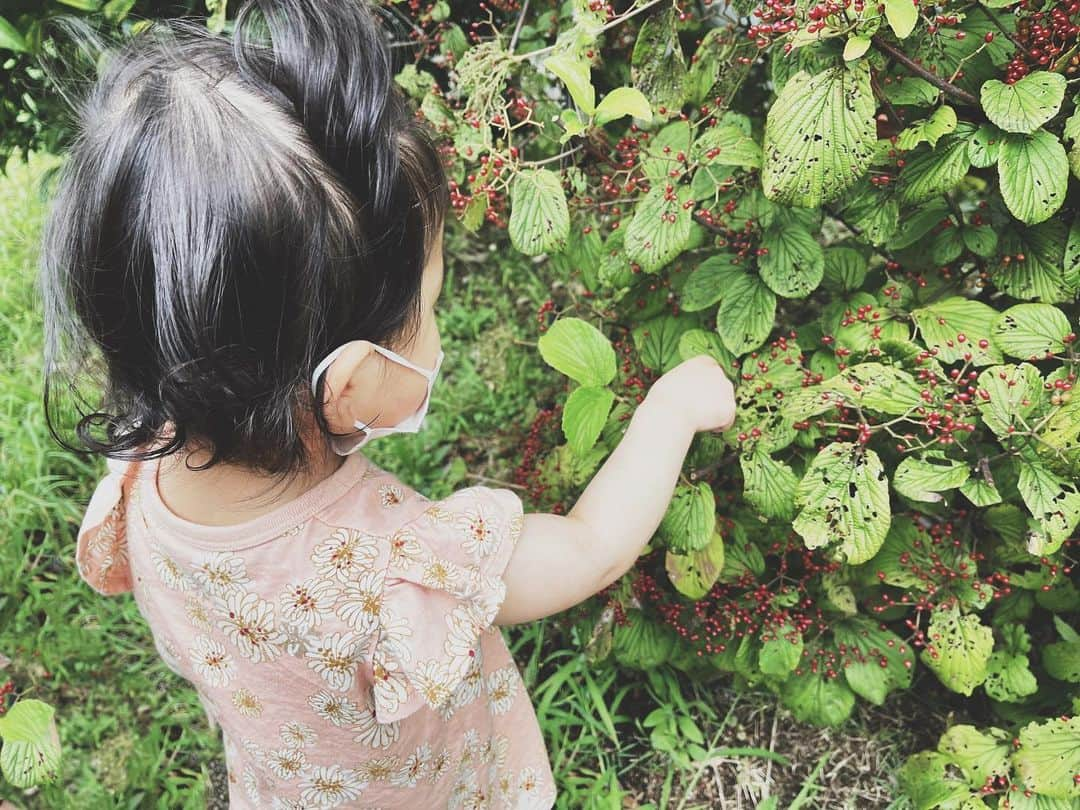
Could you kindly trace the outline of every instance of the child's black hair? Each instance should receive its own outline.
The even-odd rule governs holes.
[[[411,340],[417,322],[422,271],[449,207],[446,176],[436,147],[395,86],[391,50],[375,8],[360,0],[249,0],[238,12],[231,36],[214,34],[192,18],[158,22],[121,44],[103,48],[99,76],[74,106],[75,130],[43,236],[41,279],[46,331],[45,409],[51,433],[66,448],[118,458],[143,459],[172,454],[193,440],[213,453],[205,468],[224,461],[286,478],[303,470],[308,462],[303,433],[312,416],[323,436],[330,433],[321,405],[324,376],[313,399],[309,380],[317,362],[340,343],[358,339],[389,343]],[[57,388],[78,402],[77,447],[61,438]],[[88,376],[105,396],[89,407],[79,394]],[[170,422],[175,434],[155,451],[142,446],[165,438]]]

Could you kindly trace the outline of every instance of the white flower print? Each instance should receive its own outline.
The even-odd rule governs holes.
[[[280,778],[287,781],[298,775],[307,765],[306,755],[302,749],[289,747],[269,752],[266,757],[266,765],[272,772]]]
[[[459,708],[469,704],[476,700],[480,695],[485,681],[482,664],[482,657],[479,647],[476,656],[470,665],[462,681],[455,690],[453,698],[454,705]]]
[[[404,762],[398,771],[389,779],[392,785],[400,787],[415,787],[419,781],[426,776],[429,763],[431,759],[431,749],[429,744],[424,743],[415,750]]]
[[[225,597],[250,581],[242,558],[230,552],[219,552],[209,556],[205,556],[195,569],[193,575],[195,582],[203,589],[216,596]]]
[[[180,666],[180,651],[176,646],[172,639],[166,636],[159,637],[155,634],[154,638],[155,646],[159,654],[168,667],[173,671],[179,674],[183,675]]]
[[[444,651],[455,659],[455,666],[464,666],[471,662],[476,657],[479,646],[479,636],[483,629],[479,623],[475,614],[468,605],[458,605],[452,612],[446,615],[446,622],[449,629],[448,635],[444,643]]]
[[[347,584],[341,592],[341,601],[337,606],[338,616],[362,635],[367,636],[376,629],[383,611],[383,598],[384,572],[380,570],[371,570],[363,573],[354,581]]]
[[[388,656],[382,646],[376,646],[372,658],[373,691],[375,701],[385,707],[388,712],[392,713],[397,711],[400,706],[408,697],[408,688],[405,676],[396,660]]]
[[[357,742],[370,747],[379,749],[387,748],[398,741],[400,734],[400,724],[396,721],[381,724],[376,721],[373,711],[369,708],[359,709],[360,719],[353,730],[357,732],[353,739]]]
[[[301,633],[307,633],[322,622],[323,617],[332,613],[334,603],[340,592],[338,585],[327,579],[309,578],[301,583],[293,583],[286,587],[279,597],[283,620],[293,626]]]
[[[446,663],[436,660],[431,660],[417,664],[414,680],[417,689],[429,707],[436,709],[448,702],[451,696],[451,688],[452,676]]]
[[[477,554],[482,557],[486,557],[490,555],[498,548],[499,542],[500,527],[495,519],[491,516],[480,506],[476,505],[463,511],[458,518],[457,525],[462,534],[464,549],[471,554]]]
[[[282,652],[281,646],[286,640],[285,634],[275,625],[273,606],[256,594],[234,591],[225,597],[225,617],[219,621],[219,626],[244,657],[255,663],[275,660]]]
[[[275,796],[272,799],[272,810],[308,810],[309,806],[304,804],[300,799],[285,799]]]
[[[154,547],[150,555],[158,576],[167,587],[174,590],[183,591],[188,590],[189,584],[186,576],[178,564],[168,556]]]
[[[422,558],[422,551],[414,533],[408,529],[403,529],[396,532],[390,539],[390,558],[389,565],[393,568],[406,568]]]
[[[317,807],[334,807],[358,797],[366,785],[357,772],[334,765],[327,767],[320,766],[312,769],[300,785],[301,799],[305,804]]]
[[[359,531],[338,528],[332,535],[317,546],[312,556],[312,560],[319,574],[324,577],[337,579],[342,582],[347,582],[359,576],[361,572],[370,566],[378,556],[378,538]]]
[[[476,729],[467,729],[463,736],[463,744],[460,763],[462,767],[473,764],[478,761],[483,747],[479,733]]]
[[[505,764],[507,759],[509,748],[509,740],[505,735],[495,734],[489,738],[482,753],[482,760],[492,765],[497,769],[501,769]]]
[[[487,687],[490,711],[494,714],[499,715],[508,712],[517,693],[519,678],[515,669],[511,666],[495,670],[487,676]]]
[[[431,783],[435,783],[442,779],[449,770],[451,765],[452,757],[450,750],[444,747],[439,753],[434,755],[429,762],[428,771],[428,779]]]
[[[450,592],[458,586],[460,576],[458,568],[452,562],[433,555],[424,564],[422,583],[426,586]]]
[[[245,688],[240,688],[233,693],[232,698],[232,702],[234,706],[240,714],[247,717],[256,718],[261,715],[263,709],[261,700],[253,693]]]
[[[384,607],[382,614],[379,647],[388,653],[392,653],[399,661],[406,662],[411,662],[411,653],[408,646],[403,642],[412,635],[412,630],[408,619],[396,616]]]
[[[251,759],[257,762],[262,762],[264,757],[261,747],[253,740],[249,738],[243,738],[241,744],[244,750]]]
[[[519,793],[526,797],[533,797],[539,795],[542,780],[534,768],[530,767],[525,767],[521,769],[518,779],[518,787]]]
[[[466,803],[478,784],[475,772],[471,769],[467,768],[463,765],[460,769],[450,794],[447,807],[451,810],[455,810],[466,807]]]
[[[433,525],[450,522],[453,518],[453,514],[448,510],[438,504],[434,504],[427,508],[423,514]]]
[[[379,487],[378,492],[380,503],[385,508],[392,508],[400,505],[404,498],[404,493],[403,489],[395,484],[384,484]]]
[[[261,797],[258,788],[258,778],[254,771],[247,767],[243,772],[242,778],[245,791],[250,801],[257,807],[261,802]]]
[[[364,761],[357,766],[357,773],[368,782],[387,781],[395,774],[399,767],[400,758],[394,754]]]
[[[351,631],[343,633],[335,633],[324,636],[320,642],[307,649],[305,655],[309,667],[322,677],[333,690],[344,691],[352,687],[358,666],[363,657],[364,639]]]
[[[318,716],[338,727],[353,725],[361,721],[362,714],[355,704],[343,696],[333,694],[325,690],[309,696],[308,703]]]
[[[291,721],[283,724],[279,730],[280,736],[286,746],[296,748],[301,748],[316,744],[317,739],[317,735],[311,727],[295,721]]]
[[[209,631],[213,627],[210,615],[205,603],[201,600],[194,597],[188,597],[185,602],[185,611],[191,622],[198,629]]]
[[[206,636],[200,636],[195,639],[194,647],[190,650],[190,657],[195,670],[209,685],[217,687],[226,686],[232,680],[236,673],[236,668],[232,658],[221,643]]]

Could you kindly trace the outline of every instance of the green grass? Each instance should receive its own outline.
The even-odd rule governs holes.
[[[37,184],[56,158],[32,156],[28,163],[13,158],[0,181],[0,513],[4,518],[0,552],[0,653],[11,659],[0,680],[13,679],[18,696],[41,698],[56,707],[64,755],[57,783],[24,793],[0,782],[0,798],[25,808],[203,808],[218,791],[210,772],[220,773],[223,756],[219,737],[209,729],[196,694],[158,659],[148,630],[130,596],[101,598],[79,579],[74,564],[75,531],[104,463],[68,453],[52,443],[41,409],[41,317],[35,289],[37,246],[45,204]],[[783,720],[771,695],[740,696],[715,684],[692,684],[670,670],[640,674],[586,661],[573,630],[552,619],[506,630],[547,741],[563,808],[748,807],[771,791],[796,807],[885,807],[855,797],[856,775],[829,773],[846,747],[864,748],[871,734],[889,754],[876,762],[882,776],[867,789],[881,790],[909,742],[902,732],[856,727],[846,737],[832,736],[833,756],[818,769],[820,732]],[[448,275],[439,319],[447,357],[424,432],[371,444],[372,459],[434,498],[465,485],[508,481],[538,402],[549,398],[563,383],[541,367],[534,347],[536,307],[550,295],[550,281],[529,261],[471,242],[447,245]]]

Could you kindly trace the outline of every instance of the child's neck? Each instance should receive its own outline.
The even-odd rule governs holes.
[[[311,460],[308,468],[284,486],[273,486],[273,479],[265,474],[235,465],[218,464],[206,470],[188,470],[185,459],[194,467],[206,462],[210,454],[206,450],[181,451],[162,459],[157,482],[159,496],[170,511],[185,520],[203,525],[226,526],[247,522],[276,509],[299,497],[335,472],[344,460],[321,442],[311,442],[309,446]]]

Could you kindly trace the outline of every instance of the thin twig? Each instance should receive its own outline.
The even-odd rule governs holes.
[[[582,145],[579,145],[553,156],[539,160],[533,161],[523,161],[518,165],[525,167],[534,167],[558,161],[564,158],[574,154],[582,149]]]
[[[891,45],[879,36],[873,36],[872,42],[879,50],[883,51],[916,75],[924,79],[952,97],[968,106],[978,108],[980,104],[978,99],[973,95],[933,73]]]
[[[512,54],[514,52],[519,35],[526,15],[528,10],[530,0],[525,0],[525,1],[519,14],[508,48],[508,52]]]
[[[528,487],[521,485],[474,473],[466,473],[465,478],[479,481],[483,483],[492,484],[503,487],[525,491]]]

